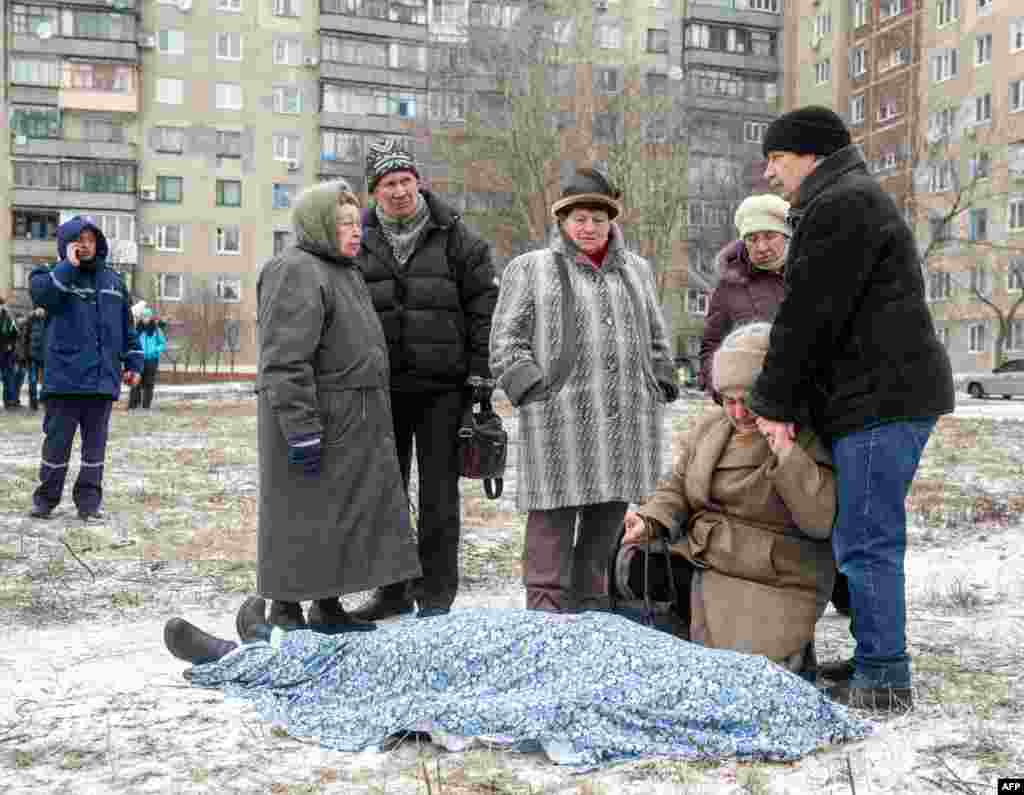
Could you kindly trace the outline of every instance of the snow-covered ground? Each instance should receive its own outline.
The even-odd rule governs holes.
[[[718,763],[694,765],[651,759],[578,777],[535,756],[482,751],[454,755],[409,743],[384,753],[344,754],[297,741],[263,723],[246,704],[226,702],[219,693],[192,688],[179,676],[184,667],[162,647],[162,624],[171,615],[182,615],[224,636],[233,635],[233,612],[251,582],[255,429],[252,406],[232,393],[222,402],[175,399],[168,389],[152,413],[114,415],[107,479],[111,528],[84,532],[66,507],[62,518],[46,524],[25,518],[39,443],[38,417],[0,415],[0,779],[0,791],[15,793],[437,793],[575,793],[795,793],[881,793],[994,792],[996,778],[1024,773],[1024,400],[961,401],[930,443],[911,502],[908,561],[909,642],[915,662],[917,707],[906,716],[885,720],[869,740],[820,752],[792,765]],[[464,490],[468,525],[463,556],[467,582],[456,606],[518,606],[523,601],[515,570],[520,522],[507,505],[478,500],[474,483]],[[852,647],[846,619],[829,611],[819,625],[819,657],[846,655]],[[676,404],[667,421],[676,431],[707,404],[692,399]],[[124,537],[136,543],[111,550],[110,542]],[[192,397],[214,397],[216,392],[193,390]],[[69,555],[62,537],[90,571]]]

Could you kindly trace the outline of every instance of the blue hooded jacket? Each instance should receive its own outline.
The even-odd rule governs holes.
[[[131,319],[130,298],[121,276],[106,266],[108,244],[102,232],[88,216],[76,216],[57,228],[59,262],[52,268],[43,267],[32,271],[30,289],[33,302],[48,312],[44,380],[41,398],[56,396],[90,396],[117,399],[120,394],[122,367],[141,374],[143,367],[143,357]],[[75,268],[66,257],[67,245],[76,240],[84,229],[93,230],[97,239],[95,269]]]

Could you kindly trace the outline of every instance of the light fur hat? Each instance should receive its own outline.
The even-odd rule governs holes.
[[[728,334],[714,354],[712,362],[712,380],[714,390],[719,393],[732,389],[748,390],[753,387],[755,381],[762,368],[768,348],[772,324],[765,322],[757,322],[738,327]]]
[[[772,193],[747,197],[738,207],[735,214],[734,223],[739,232],[741,238],[745,238],[748,234],[755,232],[771,231],[780,233],[789,238],[792,234],[792,230],[786,222],[786,217],[791,205],[786,201]]]

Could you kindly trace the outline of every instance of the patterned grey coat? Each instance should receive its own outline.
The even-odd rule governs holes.
[[[558,230],[548,248],[524,254],[509,263],[504,272],[490,340],[490,366],[496,380],[519,411],[520,474],[516,504],[520,510],[543,510],[613,501],[634,501],[651,492],[661,473],[661,438],[665,387],[675,384],[675,372],[649,262],[624,248],[620,230],[613,223],[606,260],[599,270]]]

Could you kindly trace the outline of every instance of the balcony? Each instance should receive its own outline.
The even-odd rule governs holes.
[[[417,125],[422,123],[426,118],[405,118],[396,116],[366,115],[321,111],[319,122],[321,127],[340,128],[356,131],[363,131],[385,135],[408,135],[412,133]]]
[[[59,102],[59,94],[60,90],[57,86],[52,87],[18,84],[11,84],[9,88],[9,103],[14,104],[58,106]]]
[[[359,163],[319,159],[317,169],[319,174],[327,176],[338,177],[342,177],[352,181],[352,185],[361,185],[365,176],[365,167]]]
[[[44,240],[11,238],[11,254],[15,257],[30,258],[51,258],[55,256],[57,249],[57,240]]]
[[[354,82],[420,89],[425,90],[427,86],[427,80],[426,73],[397,69],[379,68],[328,61],[321,61],[320,68],[321,77]]]
[[[73,207],[85,210],[111,210],[132,212],[136,210],[137,202],[136,193],[111,193],[72,191],[38,188],[11,187],[11,204],[21,207]]]
[[[699,66],[716,69],[727,69],[731,71],[754,71],[772,74],[778,74],[781,70],[781,62],[777,56],[766,56],[706,49],[700,48],[689,48],[684,51],[684,66]]]
[[[73,38],[56,36],[49,39],[41,39],[36,36],[27,34],[13,34],[11,47],[12,51],[53,55],[64,57],[73,57],[107,59],[136,62],[138,58],[138,47],[135,39],[119,40]]]
[[[686,21],[698,21],[717,22],[734,26],[738,25],[772,29],[781,29],[783,25],[783,14],[760,12],[734,8],[734,3],[726,1],[713,4],[691,2],[688,6]]]
[[[11,151],[12,155],[85,159],[91,158],[106,160],[137,160],[137,146],[132,143],[117,143],[81,140],[63,139],[30,138],[23,144],[16,143],[16,138],[12,138]]]
[[[371,17],[343,14],[321,13],[319,19],[321,31],[337,31],[360,34],[377,37],[385,36],[391,38],[410,40],[425,40],[427,36],[427,26]]]

